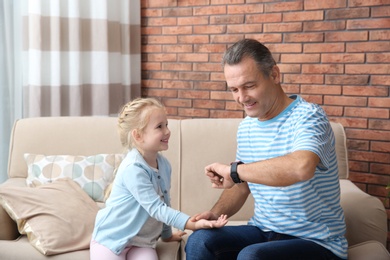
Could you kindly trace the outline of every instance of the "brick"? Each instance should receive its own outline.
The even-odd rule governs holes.
[[[225,81],[225,78],[223,73],[219,73],[214,72],[210,73],[210,80],[215,81]]]
[[[372,151],[385,152],[390,153],[390,142],[380,142],[372,141],[371,144],[371,149]]]
[[[142,62],[141,66],[142,70],[150,70],[148,71],[155,70],[161,70],[161,63],[157,62]]]
[[[209,80],[209,73],[199,72],[179,72],[179,79],[184,80]]]
[[[194,47],[194,52],[198,54],[199,53],[214,53],[212,54],[220,53],[220,60],[222,56],[222,53],[226,50],[226,45],[224,44],[195,44]]]
[[[370,14],[370,8],[364,7],[360,8],[354,8],[338,9],[326,10],[325,13],[325,19],[328,20],[345,19],[368,18]]]
[[[359,42],[355,43],[346,43],[346,52],[350,53],[357,52],[362,52],[364,53],[372,51],[373,52],[383,52],[390,51],[390,42]]]
[[[300,92],[300,88],[299,84],[287,84],[283,83],[282,88],[285,93],[290,94],[296,94]]]
[[[324,16],[323,17],[324,12],[322,11],[306,11],[302,12],[289,12],[283,13],[283,22],[305,21],[312,21],[319,20],[323,20]]]
[[[365,62],[365,54],[361,53],[357,54],[353,53],[342,53],[344,54],[332,53],[333,54],[323,53],[325,54],[321,54],[321,61],[324,63],[361,63]]]
[[[241,4],[245,3],[245,0],[209,0],[211,1],[210,4],[213,5],[228,4],[233,4],[231,5],[237,4]]]
[[[166,97],[170,97],[172,98],[177,97],[177,90],[158,89],[153,89],[145,88],[146,89],[142,89],[143,96],[152,97],[159,97],[161,98]]]
[[[349,139],[349,137],[347,137],[347,146],[350,151],[353,150],[357,150],[368,151],[369,149],[369,145],[370,145],[369,141],[363,140],[357,140]]]
[[[201,90],[219,91],[227,90],[226,89],[226,84],[225,82],[207,81],[196,81],[198,82],[194,82],[194,89]]]
[[[357,41],[367,41],[369,37],[368,31],[354,31],[350,32],[326,32],[325,35],[325,41],[330,42],[334,42]]]
[[[350,20],[347,21],[347,28],[348,30],[361,29],[373,29],[390,28],[390,19],[386,18],[378,18],[376,19],[372,18],[370,19]]]
[[[194,16],[190,17],[178,17],[177,20],[177,25],[204,25],[209,23],[209,17],[207,16]]]
[[[162,87],[165,89],[193,89],[193,85],[194,83],[189,81],[185,81],[171,80],[164,80],[162,84]]]
[[[390,85],[390,76],[374,75],[372,76],[371,77],[371,84],[374,85],[388,85],[386,86]]]
[[[336,95],[340,95],[341,93],[341,86],[337,85],[302,85],[301,88],[301,93],[308,94],[319,94]]]
[[[305,32],[312,31],[327,31],[340,30],[344,30],[346,27],[345,21],[344,21],[340,20],[342,21],[313,21],[307,22],[309,21],[303,22],[303,31],[307,31]]]
[[[368,105],[371,107],[379,107],[390,108],[390,98],[378,98],[370,97],[368,101]]]
[[[367,119],[361,118],[351,118],[343,117],[337,120],[345,127],[360,128],[367,128]]]
[[[301,97],[307,101],[313,103],[321,105],[323,104],[323,99],[322,95],[306,95],[302,94]]]
[[[352,160],[364,161],[382,163],[388,163],[390,160],[390,154],[388,153],[371,152],[357,151],[350,151],[349,154],[349,158]]]
[[[141,50],[142,54],[149,53],[157,52],[161,52],[162,50],[162,46],[160,45],[142,45]]]
[[[390,6],[381,6],[379,7],[372,7],[371,9],[372,17],[386,17],[390,16]]]
[[[376,30],[374,31],[370,31],[369,36],[370,34],[369,40],[373,41],[378,40],[390,40],[390,31],[388,30]]]
[[[282,34],[278,33],[268,33],[266,34],[251,34],[250,37],[251,38],[255,39],[263,43],[271,43],[269,42],[276,43],[281,43],[282,41]]]
[[[279,60],[283,63],[316,63],[320,62],[320,54],[282,54],[281,56],[281,60]]]
[[[176,18],[168,17],[150,17],[145,20],[146,24],[146,26],[171,26],[176,25]]]
[[[164,98],[162,102],[163,103],[165,107],[192,107],[192,101],[188,99],[183,99],[173,98],[175,99],[168,98]]]
[[[151,80],[143,79],[142,82],[142,88],[162,88],[162,81],[160,80]]]
[[[208,60],[208,56],[207,54],[203,54],[197,53],[199,54],[193,53],[181,53],[177,55],[177,61],[184,62],[207,62]]]
[[[228,25],[227,26],[227,33],[234,33],[232,34],[239,33],[261,33],[263,29],[261,24],[233,24],[235,25],[230,24]]]
[[[233,100],[233,96],[232,96],[231,92],[225,91],[212,91],[210,94],[210,99],[219,100]]]
[[[225,14],[227,13],[227,9],[226,6],[222,5],[218,6],[210,6],[194,7],[193,10],[193,15],[197,16],[200,15],[210,15]]]
[[[168,36],[154,35],[150,35],[144,38],[146,42],[143,44],[175,44],[179,41],[178,40],[177,36]]]
[[[367,58],[367,63],[390,63],[390,53],[368,53],[366,54]]]
[[[339,117],[343,115],[343,107],[339,106],[332,106],[322,105],[322,107],[328,116],[334,116]]]
[[[350,177],[351,182],[352,181],[361,182],[373,184],[381,184],[386,183],[389,181],[389,177],[387,176],[383,176],[374,174],[364,173],[357,173]]]
[[[268,13],[272,12],[295,11],[303,10],[303,1],[292,1],[288,2],[282,1],[284,2],[276,3],[268,3],[264,5],[264,11]]]
[[[168,52],[179,53],[184,53],[193,52],[193,45],[189,44],[181,44],[179,45],[166,45],[162,46],[162,50],[159,52],[163,52],[170,53]]]
[[[147,57],[147,61],[154,62],[167,62],[171,61],[172,62],[177,60],[177,56],[176,54],[164,53],[158,54],[160,53],[155,53],[157,54],[148,54]]]
[[[221,65],[218,63],[195,63],[194,66],[193,71],[204,71],[208,72],[215,71],[221,71]]]
[[[177,6],[177,1],[175,0],[162,0],[158,1],[152,0],[144,0],[140,1],[141,4],[141,8],[147,8],[164,7],[173,6]]]
[[[293,43],[289,44],[268,44],[268,46],[269,50],[275,54],[278,53],[297,53],[302,51],[302,45],[297,43]]]
[[[161,35],[162,33],[162,28],[160,27],[141,27],[141,31],[142,35]]]
[[[150,78],[153,79],[170,79],[168,80],[174,79],[178,79],[179,77],[179,72],[173,71],[153,71],[151,72],[150,73]]]
[[[349,0],[349,6],[352,7],[369,6],[374,6],[378,5],[380,6],[387,3],[388,4],[389,4],[388,0]]]
[[[162,34],[166,35],[175,34],[173,35],[186,34],[192,34],[192,26],[164,26],[162,30]]]
[[[372,173],[385,174],[389,174],[390,172],[390,164],[383,164],[375,163],[371,163],[370,166],[370,170]]]
[[[269,23],[282,22],[282,14],[278,13],[274,13],[276,14],[256,14],[246,15],[245,20],[245,22],[249,24],[254,23],[258,24],[259,23]]]
[[[224,15],[222,16],[214,16],[210,17],[210,24],[240,24],[244,23],[244,15]]]
[[[376,119],[371,119],[369,122],[369,128],[372,129],[385,130],[389,130],[389,135],[390,133],[390,120]]]
[[[193,107],[196,108],[200,108],[217,109],[224,109],[225,107],[225,103],[224,101],[206,100],[194,100],[193,103]]]
[[[390,132],[388,131],[373,130],[361,129],[346,129],[347,137],[350,138],[366,140],[385,141],[386,141],[390,140]]]
[[[189,90],[188,90],[182,90],[177,93],[179,94],[178,97],[181,98],[198,99],[210,99],[210,92],[208,91]]]
[[[369,170],[369,163],[365,162],[349,161],[349,167],[351,171],[360,172],[360,171],[364,172],[368,172]],[[356,181],[356,180],[357,179],[353,180]]]
[[[302,73],[305,74],[340,74],[344,73],[344,66],[340,64],[303,64],[302,67]]]
[[[167,8],[162,10],[162,16],[171,17],[187,16],[191,16],[192,14],[192,8]]]
[[[317,53],[344,52],[345,48],[343,43],[306,43],[305,45],[304,43],[303,49],[304,53]]]
[[[229,35],[225,34],[223,35],[214,35],[210,36],[210,42],[213,43],[230,43],[232,44],[244,38],[243,37],[243,36],[238,34],[236,35]]]
[[[168,62],[164,62],[162,65],[162,70],[166,70],[183,71],[192,71],[192,64],[190,63],[180,63],[176,62],[172,63]]]
[[[161,17],[162,15],[162,9],[141,9],[141,16],[142,18],[153,17]]]
[[[286,43],[291,42],[323,42],[324,38],[324,33],[320,32],[316,32],[312,33],[285,33],[284,36],[284,40]]]
[[[355,97],[335,96],[325,96],[324,99],[324,104],[329,105],[339,105],[358,106],[366,106],[367,104],[367,98],[363,97]]]
[[[208,109],[204,109],[186,108],[179,108],[178,110],[178,114],[179,116],[183,116],[193,118],[208,118],[210,117],[210,113]]]
[[[227,26],[225,25],[197,25],[199,26],[194,26],[194,34],[215,34],[226,33],[227,29]]]
[[[231,5],[227,6],[227,13],[230,14],[242,14],[259,13],[263,13],[264,11],[264,6],[261,4],[246,4],[244,5]]]
[[[366,75],[326,75],[325,78],[325,84],[329,84],[336,85],[341,84],[360,85],[364,85],[368,83],[369,77]]]
[[[188,0],[184,1],[175,1],[178,2],[178,6],[197,6],[208,5],[210,4],[210,0]],[[156,0],[152,0],[150,1],[154,1]]]
[[[209,41],[209,39],[207,35],[180,35],[177,37],[178,41],[177,42],[181,44],[192,43],[208,43]]]
[[[211,110],[210,113],[210,118],[243,118],[243,112],[237,111],[215,110]]]
[[[389,94],[389,89],[388,87],[374,86],[343,86],[343,94],[345,95],[364,96],[388,96]]]
[[[382,64],[379,66],[375,64],[349,64],[345,65],[345,72],[348,74],[389,74],[390,72],[390,64]]]
[[[302,31],[302,24],[299,22],[291,22],[287,23],[272,23],[264,24],[264,32],[295,32]]]
[[[311,75],[293,74],[287,74],[283,75],[283,81],[286,83],[292,83],[311,84],[320,84],[324,83],[324,76],[322,75]]]
[[[300,73],[301,69],[301,66],[298,64],[278,64],[279,69],[282,74],[287,73]]]
[[[390,113],[388,109],[373,108],[369,108],[363,107],[365,108],[359,107],[345,107],[345,111],[344,115],[347,116],[354,117],[373,118],[388,118],[390,117]]]
[[[345,0],[329,0],[325,1],[311,0],[305,0],[304,3],[305,3],[304,8],[306,10],[325,9],[338,8],[342,8],[347,6],[347,1]]]

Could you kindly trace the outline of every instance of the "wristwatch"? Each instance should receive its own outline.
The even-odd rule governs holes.
[[[239,177],[237,170],[237,166],[241,164],[243,164],[243,162],[242,161],[239,161],[231,163],[230,177],[231,177],[234,183],[241,183],[245,181],[242,181]]]

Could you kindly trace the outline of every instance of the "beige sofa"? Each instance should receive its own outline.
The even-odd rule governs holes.
[[[173,171],[171,192],[172,206],[190,215],[209,209],[217,200],[221,191],[212,189],[208,180],[204,175],[204,166],[215,161],[229,163],[235,159],[236,140],[235,135],[240,119],[170,119],[168,124],[171,130],[170,149],[164,153],[171,162]],[[10,146],[8,180],[0,186],[0,190],[7,186],[26,186],[27,167],[23,157],[24,153],[32,153],[50,155],[92,155],[102,153],[122,153],[116,130],[116,118],[98,117],[51,117],[23,119],[16,122],[13,129]],[[390,259],[390,255],[385,248],[387,236],[387,216],[383,205],[380,200],[363,192],[348,179],[348,168],[345,133],[341,124],[331,123],[336,136],[338,162],[340,173],[341,197],[341,203],[344,210],[347,226],[346,236],[349,243],[349,259]],[[45,256],[32,247],[25,235],[20,236],[15,223],[1,207],[0,210],[0,259],[4,260],[17,259],[62,259],[66,260],[89,259],[89,253],[88,249],[55,255],[50,257]],[[187,237],[180,243],[169,243],[159,242],[157,249],[161,260],[185,259],[184,246]],[[251,197],[240,211],[230,219],[229,224],[234,225],[247,222],[253,211]]]

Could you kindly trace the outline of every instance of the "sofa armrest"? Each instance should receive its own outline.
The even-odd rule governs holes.
[[[18,231],[17,224],[13,221],[5,210],[0,205],[0,240],[13,240],[19,237],[21,235]],[[10,178],[0,185],[0,190],[2,187],[9,186],[26,186],[26,182],[25,178]]]
[[[380,242],[386,247],[387,231],[387,215],[383,204],[379,199],[364,192],[349,180],[340,180],[341,196],[341,205],[344,211],[347,230],[346,231],[346,236],[349,246],[352,246],[366,241],[373,240]]]

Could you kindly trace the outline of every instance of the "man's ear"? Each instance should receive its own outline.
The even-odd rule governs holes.
[[[133,140],[139,143],[140,142],[142,141],[142,135],[139,131],[138,129],[133,129],[131,133],[132,135]]]
[[[280,82],[280,70],[278,66],[276,65],[274,65],[271,71],[271,77],[275,84],[279,84]]]

